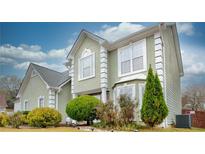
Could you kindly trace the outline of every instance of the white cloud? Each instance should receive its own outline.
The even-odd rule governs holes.
[[[107,25],[102,26],[102,30],[96,32],[94,32],[98,35],[106,39],[111,42],[116,41],[116,40],[126,36],[134,32],[136,32],[143,29],[144,28],[145,28],[144,26],[140,24],[128,23],[121,23],[117,26],[113,26]]]
[[[50,64],[46,62],[34,62],[35,64],[49,68],[55,70],[59,72],[62,72],[67,70],[65,66],[62,64],[54,63]],[[30,63],[31,62],[24,62],[22,63],[21,63],[14,65],[14,68],[18,69],[25,70],[27,69]]]
[[[37,45],[32,45],[30,46],[25,44],[21,44],[20,47],[21,48],[24,50],[33,51],[40,51],[42,49],[41,46]]]
[[[185,73],[189,75],[197,75],[204,74],[205,72],[205,64],[201,62],[197,62],[195,63],[188,66],[190,67],[185,68]]]
[[[36,49],[40,49],[39,46],[35,46],[21,45],[18,47],[16,47],[8,44],[6,45],[0,46],[0,56],[2,57],[15,59],[28,60],[37,61],[41,61],[46,58],[46,54],[42,51]]]
[[[51,58],[65,58],[65,49],[52,49],[54,50],[50,50],[48,53],[48,57]]]
[[[205,49],[200,49],[196,47],[191,47],[187,46],[185,50],[182,51],[182,57],[184,69],[185,75],[196,75],[205,74],[205,62],[203,58],[204,56],[205,58],[205,52],[204,54]]]
[[[9,44],[4,45],[0,46],[0,64],[11,64],[16,69],[22,70],[26,70],[31,62],[59,71],[65,71],[66,69],[63,63],[65,61],[66,51],[65,49],[53,49],[47,52],[47,54],[44,50],[43,52],[41,46],[37,45],[31,45],[31,46],[24,44],[22,44],[16,47]],[[68,51],[71,47],[71,46],[70,44],[68,47]]]
[[[177,29],[179,33],[184,34],[190,36],[194,34],[194,27],[192,23],[179,23],[181,22],[177,23]]]
[[[33,61],[38,62],[42,61],[46,59],[53,58],[65,58],[65,49],[53,49],[47,52],[41,51],[41,47],[37,45],[31,45],[31,46],[24,44],[19,45],[21,46],[16,47],[9,44],[5,44],[7,45],[0,46],[0,56],[6,58],[14,59],[16,60]]]
[[[31,62],[24,62],[22,63],[16,64],[15,63],[14,68],[18,69],[25,70],[27,69],[30,63]]]
[[[10,58],[0,57],[0,65],[3,64],[15,64],[17,62],[15,60]]]

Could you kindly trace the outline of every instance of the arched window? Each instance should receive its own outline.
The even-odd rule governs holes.
[[[95,53],[91,51],[92,50],[86,48],[82,53],[80,58],[79,61],[79,80],[82,80],[94,77],[95,75]]]

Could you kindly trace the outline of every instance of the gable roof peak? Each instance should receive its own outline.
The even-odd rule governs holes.
[[[72,47],[68,53],[67,58],[68,59],[70,55],[72,55],[73,52],[77,49],[78,49],[81,43],[84,39],[85,38],[87,37],[93,40],[98,42],[98,43],[102,44],[106,42],[106,43],[109,42],[105,39],[85,29],[82,29],[79,34],[77,38]]]

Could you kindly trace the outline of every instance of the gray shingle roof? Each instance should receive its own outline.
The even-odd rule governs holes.
[[[62,72],[58,72],[54,70],[52,70],[48,68],[42,66],[36,65],[38,64],[31,63],[31,65],[39,74],[48,85],[52,87],[58,87],[62,84],[64,83],[72,77],[69,76],[69,72],[68,71]]]

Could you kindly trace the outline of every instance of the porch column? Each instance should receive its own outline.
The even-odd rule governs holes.
[[[73,100],[75,97],[76,99],[76,94],[74,92],[72,95]]]
[[[160,32],[154,34],[155,46],[155,65],[156,71],[159,77],[160,81],[162,87],[165,100],[166,104],[167,103],[166,90],[166,71],[165,66],[166,68],[165,61],[165,49],[163,45],[163,39],[160,33]],[[165,127],[164,128],[168,126],[167,122],[167,118],[161,123],[161,127]]]
[[[101,98],[103,99],[101,99],[103,103],[106,103],[107,101],[107,88],[101,88],[102,93],[101,91]]]
[[[48,106],[51,108],[55,108],[56,106],[56,102],[55,99],[56,101],[55,95],[55,91],[53,89],[49,89],[49,99]]]
[[[71,88],[72,98],[75,98],[76,96],[76,94],[74,92],[74,57],[73,57],[69,60],[71,60],[71,66],[69,74],[70,73],[69,75],[71,76]]]
[[[100,48],[100,63],[101,61],[100,68],[100,77],[101,93],[101,99],[103,103],[106,103],[107,101],[107,90],[108,86],[107,73],[107,51],[102,45]]]
[[[156,71],[159,77],[161,83],[162,89],[164,86],[164,66],[163,47],[162,40],[160,34],[161,33],[155,33],[154,37],[155,39],[155,65]]]

